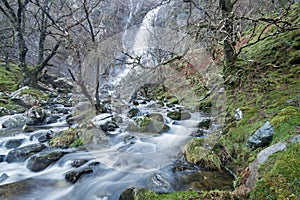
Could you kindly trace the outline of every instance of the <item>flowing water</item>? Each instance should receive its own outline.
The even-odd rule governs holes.
[[[141,100],[137,106],[142,116],[148,113],[158,113],[162,115],[166,124],[170,127],[169,131],[159,134],[149,134],[126,131],[126,127],[133,121],[125,115],[129,109],[125,109],[119,114],[123,122],[118,124],[119,128],[102,136],[103,144],[91,145],[84,150],[68,149],[63,157],[56,162],[40,172],[33,172],[26,167],[28,161],[7,163],[5,156],[12,150],[5,147],[9,140],[22,140],[22,144],[18,148],[39,142],[36,136],[46,132],[57,133],[68,128],[65,120],[67,115],[62,115],[58,122],[45,126],[35,127],[35,131],[27,133],[20,130],[1,130],[0,147],[0,155],[4,155],[4,161],[0,163],[0,199],[30,200],[35,199],[83,199],[87,200],[91,199],[112,200],[119,199],[120,194],[125,190],[132,187],[141,188],[148,188],[160,193],[186,190],[191,188],[200,190],[204,188],[196,184],[202,178],[214,174],[213,185],[206,188],[231,189],[231,176],[225,173],[210,172],[182,161],[183,164],[190,165],[189,170],[181,171],[175,170],[183,146],[192,139],[192,133],[197,131],[199,122],[208,117],[202,112],[191,112],[191,118],[186,120],[173,120],[167,117],[167,112],[182,108],[178,105],[172,108],[165,105],[159,106],[156,101]],[[148,12],[136,33],[134,42],[131,51],[140,56],[147,48],[152,29],[152,25],[161,7],[157,7]],[[71,164],[74,160],[84,159],[89,160],[82,167],[93,165],[93,172],[85,174],[74,184],[70,183],[65,180],[66,173],[74,169]],[[109,84],[116,85],[120,82],[131,81],[125,78],[132,66],[126,65]],[[133,16],[138,10],[140,5],[134,5],[132,0],[130,0],[130,14],[127,25],[131,22]],[[207,133],[208,134],[219,126],[213,124]],[[108,94],[114,93],[110,86]],[[125,30],[123,40],[127,38]],[[134,106],[129,101],[127,105]]]

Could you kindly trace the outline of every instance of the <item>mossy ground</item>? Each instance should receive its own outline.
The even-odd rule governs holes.
[[[9,69],[11,70],[7,70],[4,66],[5,65],[4,63],[0,63],[0,92],[10,92],[14,91],[18,88],[18,84],[21,77],[21,73],[20,68],[12,64],[9,65]]]
[[[299,171],[300,161],[299,143],[292,144],[288,141],[300,133],[300,47],[300,30],[294,30],[267,39],[245,49],[238,59],[235,68],[229,77],[225,80],[227,101],[228,105],[226,113],[226,121],[223,134],[220,138],[218,142],[205,158],[200,156],[204,144],[210,141],[207,139],[194,139],[191,143],[186,146],[188,160],[209,168],[209,166],[216,169],[225,166],[233,171],[237,177],[235,183],[236,189],[244,183],[243,177],[242,173],[249,164],[254,161],[258,153],[267,146],[252,150],[246,145],[247,139],[260,127],[267,121],[271,122],[275,129],[275,133],[270,145],[280,142],[287,142],[288,146],[286,151],[278,152],[269,158],[267,162],[260,166],[259,171],[259,180],[250,195],[247,190],[243,191],[223,192],[225,191],[211,191],[199,193],[192,191],[188,191],[181,193],[159,195],[149,191],[143,192],[145,199],[264,199],[300,199]],[[299,10],[299,1],[287,17],[294,23],[300,23]],[[243,113],[243,118],[239,121],[234,118],[235,111],[239,107]],[[274,27],[270,27],[269,31],[273,31]]]

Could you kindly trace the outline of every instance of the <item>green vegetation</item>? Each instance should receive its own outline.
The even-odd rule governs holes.
[[[300,191],[300,172],[299,168],[300,156],[300,143],[297,143],[290,146],[286,151],[272,155],[267,162],[262,165],[260,173],[265,175],[262,179],[258,181],[256,186],[251,194],[250,199],[259,199],[280,200],[287,200],[285,199],[295,200],[299,199]]]
[[[77,147],[83,145],[83,141],[79,138],[78,139],[78,134],[76,130],[71,128],[70,128],[60,133],[60,135],[59,136],[52,138],[49,142],[49,144],[51,147],[60,148]]]
[[[21,77],[21,73],[19,67],[16,66],[11,64],[9,66],[10,71],[9,71],[3,66],[1,66],[5,64],[4,63],[0,63],[0,92],[10,92],[15,91],[18,87],[19,81]]]

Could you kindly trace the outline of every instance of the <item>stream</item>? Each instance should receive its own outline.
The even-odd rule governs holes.
[[[133,66],[127,64],[118,69],[114,69],[114,76],[106,78],[107,84],[103,84],[102,93],[108,95],[101,100],[115,97],[122,103],[121,112],[111,104],[111,111],[94,117],[94,125],[98,123],[102,125],[118,115],[118,127],[113,130],[102,131],[99,127],[92,129],[97,142],[92,143],[83,148],[51,149],[48,144],[47,135],[56,135],[70,127],[78,128],[78,124],[71,125],[67,123],[67,118],[74,113],[74,108],[61,105],[52,105],[47,112],[52,113],[54,109],[58,118],[53,122],[37,126],[32,124],[32,131],[25,131],[21,129],[7,129],[1,126],[0,133],[0,199],[28,200],[37,199],[52,199],[117,200],[126,189],[133,188],[146,188],[159,193],[167,193],[192,189],[196,190],[211,189],[232,190],[232,177],[229,173],[212,171],[207,170],[186,161],[181,153],[183,146],[195,137],[204,137],[219,129],[220,125],[216,123],[212,123],[202,136],[194,135],[199,130],[198,123],[211,117],[208,114],[190,109],[177,103],[170,105],[166,102],[161,102],[144,97],[137,93],[143,85],[151,83],[144,77],[139,77],[143,80],[137,83],[133,81],[132,74],[146,74],[143,69],[132,71]],[[134,43],[124,45],[124,50],[129,49],[138,56],[142,55],[149,47],[148,39],[153,32],[152,25],[159,12],[160,7],[156,7],[146,15],[139,29],[135,31]],[[162,123],[168,127],[166,131],[134,131],[127,128],[137,119],[152,115],[158,116]],[[51,151],[59,151],[63,155],[40,171],[35,171],[28,168],[30,164],[30,158],[41,153]],[[16,161],[10,154],[16,150],[31,145],[42,145],[41,150],[32,154],[25,159]],[[179,110],[187,112],[190,117],[179,119],[172,119],[166,115]],[[130,1],[131,7],[127,25],[130,23],[139,6]],[[71,172],[75,172],[82,169],[83,173],[74,182],[72,178],[66,178]],[[138,115],[132,117],[128,117],[128,111],[133,108],[139,109]],[[127,40],[131,31],[126,30],[122,36],[122,40]],[[142,62],[149,63],[151,59],[147,55]],[[151,75],[145,75],[149,79],[156,81]],[[0,122],[4,121],[8,116],[0,117]],[[123,95],[125,88],[131,91]],[[152,60],[150,65],[157,63]],[[132,62],[133,58],[126,60]],[[144,32],[149,30],[151,34]],[[21,154],[17,152],[14,156]]]

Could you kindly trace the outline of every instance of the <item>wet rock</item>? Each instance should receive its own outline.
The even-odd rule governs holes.
[[[72,166],[77,168],[83,165],[89,161],[90,160],[82,159],[77,159],[79,160],[75,160],[71,163],[71,167]]]
[[[0,163],[3,162],[4,162],[5,156],[6,155],[0,155]]]
[[[204,137],[205,135],[205,133],[203,129],[197,129],[197,131],[195,131],[190,135],[193,137]]]
[[[65,179],[70,182],[72,183],[76,183],[82,175],[86,174],[91,173],[93,172],[93,168],[89,166],[90,167],[81,168],[67,172],[65,176]]]
[[[108,113],[104,113],[99,115],[98,115],[94,117],[93,118],[91,121],[93,125],[97,128],[101,128],[101,125],[105,125],[105,123],[113,121],[112,120],[113,115]]]
[[[178,110],[174,111],[168,112],[167,117],[168,117],[174,120],[184,120],[189,119],[191,118],[191,114],[187,111],[183,111]]]
[[[205,129],[209,129],[211,123],[211,119],[206,119],[202,120],[200,123],[199,121],[198,128]]]
[[[169,193],[173,191],[173,190],[169,182],[161,175],[157,173],[153,175],[149,178],[149,179],[146,184],[148,188],[158,193]]]
[[[27,168],[31,170],[31,171],[38,172],[43,170],[53,163],[57,161],[67,153],[68,152],[59,151],[56,151],[52,152],[43,152],[36,155],[31,156],[28,161],[27,166]]]
[[[151,113],[146,116],[159,122],[160,122],[164,123],[164,119],[162,115],[159,113]]]
[[[27,123],[28,119],[27,117],[21,114],[14,114],[16,115],[11,115],[0,117],[0,129],[7,128],[5,129],[10,129],[15,128],[22,127]]]
[[[84,118],[85,120],[86,115],[85,114],[81,114],[79,115],[67,117],[67,123],[71,125],[78,123],[80,123]]]
[[[49,124],[57,122],[58,119],[62,117],[59,115],[50,115],[52,116],[47,116],[43,122],[43,124]]]
[[[118,128],[120,127],[113,121],[107,121],[102,125],[100,125],[101,129],[106,132],[110,131],[114,131]]]
[[[270,122],[266,122],[262,127],[255,131],[255,133],[248,139],[247,144],[249,147],[253,149],[264,146],[270,143],[274,134],[274,129]]]
[[[42,143],[47,142],[53,138],[52,134],[50,133],[52,132],[47,132],[47,133],[43,135],[38,138],[38,142]]]
[[[134,200],[135,198],[135,188],[129,188],[122,192],[119,198],[119,200]]]
[[[8,163],[15,162],[22,162],[26,160],[26,159],[32,155],[41,151],[46,148],[46,145],[42,144],[38,143],[40,144],[33,144],[16,149],[10,151],[7,156],[6,160]]]
[[[137,117],[140,112],[141,111],[137,108],[132,108],[128,111],[127,116],[130,118]]]
[[[0,177],[0,183],[4,181],[10,177],[5,173],[3,173]]]
[[[148,117],[144,116],[145,117],[140,117],[135,120],[134,123],[130,124],[129,125],[126,129],[126,131],[132,132],[149,133],[161,133],[166,132],[170,129],[169,126],[165,125],[164,123],[160,122]]]
[[[24,139],[23,138],[21,139],[12,139],[6,142],[5,145],[6,148],[9,149],[17,148],[18,147],[23,143]]]
[[[184,155],[181,155],[175,162],[172,169],[173,172],[181,171],[190,170],[199,170],[199,167],[192,163],[187,161],[186,160]]]
[[[31,140],[29,141],[34,141],[32,140],[37,139],[41,138],[42,141],[42,138],[51,137],[52,137],[52,132],[53,134],[52,130],[39,130],[37,131],[36,131],[33,133],[31,135],[29,139]],[[46,136],[47,135],[49,136]]]
[[[42,124],[45,118],[46,118],[46,114],[45,110],[40,107],[35,106],[31,108],[24,114],[29,118],[29,119],[26,124],[29,125],[35,125]]]

